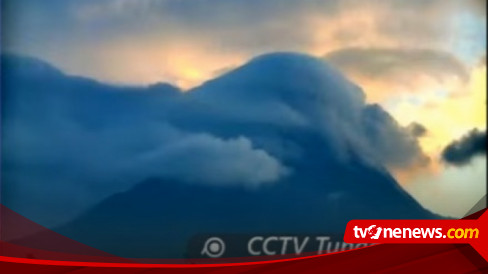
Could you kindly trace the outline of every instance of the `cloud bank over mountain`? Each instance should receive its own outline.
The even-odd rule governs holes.
[[[2,55],[3,84],[2,89],[2,203],[41,224],[52,227],[66,222],[86,212],[74,227],[65,228],[65,233],[89,241],[96,231],[75,229],[99,221],[101,230],[110,228],[130,206],[134,210],[129,216],[143,224],[166,213],[168,220],[180,215],[189,216],[184,223],[185,239],[203,224],[199,215],[212,219],[231,220],[225,225],[206,228],[234,231],[248,226],[234,220],[235,214],[259,228],[271,230],[280,228],[270,223],[287,225],[297,231],[330,229],[338,232],[351,217],[401,218],[424,218],[433,216],[406,194],[388,173],[387,169],[425,164],[428,159],[422,152],[417,140],[421,126],[403,128],[380,106],[366,104],[362,90],[322,60],[305,55],[292,53],[274,53],[257,57],[242,66],[185,93],[168,84],[158,84],[147,87],[130,87],[107,85],[88,79],[66,75],[42,61],[11,55]],[[327,214],[316,227],[312,216]],[[153,229],[166,229],[167,223],[160,223]],[[114,242],[108,241],[99,243],[105,248]],[[140,216],[134,211],[148,212]],[[141,232],[151,228],[140,226]],[[292,224],[297,221],[304,223],[298,226]],[[153,200],[157,193],[162,198]]]

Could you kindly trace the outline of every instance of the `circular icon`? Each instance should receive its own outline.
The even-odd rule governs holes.
[[[202,255],[205,255],[212,258],[217,258],[222,256],[225,251],[225,244],[223,240],[217,237],[212,237],[208,239],[207,239],[201,252]]]

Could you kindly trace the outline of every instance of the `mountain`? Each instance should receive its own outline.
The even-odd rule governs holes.
[[[1,67],[8,71],[5,92],[2,98],[4,153],[2,180],[9,183],[1,196],[7,206],[42,224],[53,227],[55,231],[76,240],[107,252],[124,257],[176,258],[185,256],[190,238],[203,234],[236,233],[276,234],[299,233],[341,234],[350,219],[422,219],[439,217],[425,209],[403,190],[388,171],[390,167],[405,168],[428,161],[410,130],[400,126],[381,106],[366,104],[363,91],[330,65],[316,58],[296,53],[274,53],[256,57],[240,67],[184,93],[166,83],[146,87],[118,87],[60,73],[44,77],[44,69],[25,74],[15,66]]]

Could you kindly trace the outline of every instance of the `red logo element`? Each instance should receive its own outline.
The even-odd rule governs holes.
[[[466,243],[472,245],[484,258],[488,260],[488,213],[485,212],[478,220],[353,220],[348,223],[344,237],[344,241],[348,243],[458,243]]]

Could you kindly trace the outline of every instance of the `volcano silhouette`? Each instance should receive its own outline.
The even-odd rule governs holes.
[[[55,227],[55,231],[82,243],[122,257],[176,258],[185,256],[189,240],[196,235],[225,233],[230,234],[250,233],[267,234],[302,233],[341,234],[350,219],[423,219],[439,217],[425,209],[401,188],[387,170],[389,164],[405,164],[418,154],[418,147],[380,106],[366,104],[361,89],[346,79],[341,73],[319,59],[295,53],[277,53],[257,57],[246,64],[184,93],[166,85],[157,85],[146,89],[140,88],[144,92],[133,95],[125,89],[123,95],[119,95],[120,88],[105,85],[86,79],[68,76],[43,68],[25,70],[26,65],[7,74],[10,90],[16,89],[22,80],[23,90],[30,90],[36,85],[42,85],[42,92],[12,95],[6,93],[12,107],[29,96],[41,97],[32,108],[19,112],[10,107],[4,110],[7,119],[26,121],[40,119],[35,110],[40,103],[45,110],[69,102],[76,106],[75,123],[94,133],[115,124],[121,127],[128,127],[146,119],[158,119],[183,131],[208,134],[226,140],[243,137],[250,141],[253,147],[277,160],[282,168],[276,180],[264,183],[264,179],[242,179],[235,183],[216,183],[207,181],[204,173],[206,162],[216,161],[212,157],[189,152],[172,164],[173,169],[185,168],[192,179],[169,172],[158,174],[140,171],[146,178],[139,181],[130,181],[126,189],[115,188],[108,178],[101,194],[82,207],[83,213],[65,224]],[[214,177],[224,176],[226,165],[242,166],[243,174],[265,172],[259,169],[246,171],[247,163],[230,157],[221,159],[222,175],[217,170]],[[30,205],[18,205],[13,191],[6,191],[3,198],[28,216],[39,216],[29,212]],[[7,158],[2,167],[13,169],[17,151],[7,150]],[[135,134],[130,136],[114,136],[121,142],[142,136]],[[409,156],[405,151],[413,151],[411,158],[399,160],[398,153]],[[156,162],[150,164],[162,170],[169,168]],[[197,162],[200,168],[191,165],[196,157],[205,159]],[[65,160],[66,171],[70,169],[70,162]],[[170,91],[158,93],[161,86]],[[97,156],[87,155],[92,159],[97,163]],[[55,200],[58,196],[51,194],[50,199]],[[147,150],[152,146],[139,145]],[[42,189],[34,195],[43,195]],[[106,160],[99,165],[111,164]],[[43,188],[56,188],[47,184]],[[47,100],[48,95],[57,99]],[[68,93],[62,91],[70,86]]]

